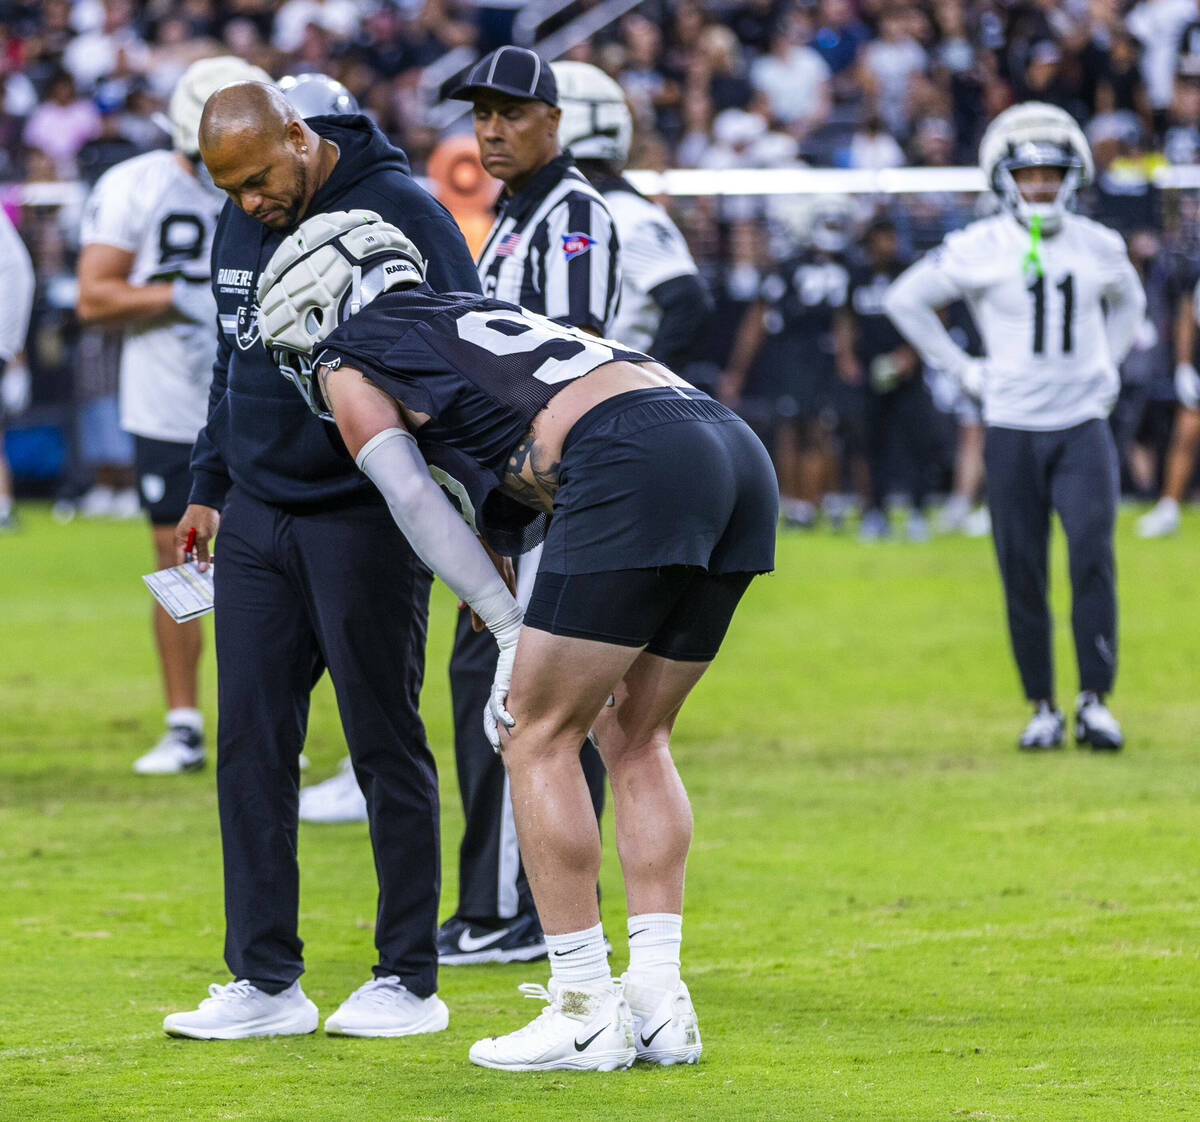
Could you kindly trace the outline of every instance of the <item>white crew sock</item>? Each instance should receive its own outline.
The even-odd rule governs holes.
[[[647,913],[628,917],[628,924],[630,957],[628,971],[631,980],[637,984],[672,990],[680,983],[682,915],[666,913]]]
[[[611,977],[604,941],[602,925],[598,923],[592,927],[580,932],[557,935],[544,935],[553,979],[563,986],[590,988],[609,981]]]
[[[204,722],[202,713],[199,709],[182,707],[168,710],[164,721],[168,727],[177,727],[182,726],[190,729],[198,733],[202,733]]]

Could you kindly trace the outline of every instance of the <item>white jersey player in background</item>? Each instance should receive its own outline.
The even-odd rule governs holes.
[[[627,163],[634,125],[621,87],[601,69],[586,63],[566,61],[551,64],[558,86],[561,114],[558,132],[561,148],[571,154],[580,170],[604,198],[616,226],[621,248],[622,277],[618,313],[606,335],[633,349],[647,354],[678,371],[695,355],[712,302],[683,237],[663,208],[643,196],[620,174]]]
[[[0,208],[0,281],[5,297],[0,304],[0,419],[22,413],[28,404],[30,395],[29,373],[23,361],[35,287],[34,268],[27,248],[5,212]],[[16,528],[11,473],[3,448],[3,425],[0,423],[0,532]]]
[[[1035,711],[1018,742],[1022,749],[1058,748],[1064,740],[1064,717],[1055,704],[1050,615],[1047,594],[1047,556],[1051,511],[1057,512],[1067,537],[1072,595],[1072,621],[1081,687],[1075,710],[1075,740],[1094,749],[1118,750],[1124,744],[1120,727],[1103,702],[1115,677],[1117,652],[1115,575],[1112,543],[1118,488],[1118,459],[1107,419],[1119,391],[1118,369],[1144,317],[1145,295],[1119,234],[1066,210],[1077,189],[1091,179],[1094,164],[1085,138],[1066,111],[1040,102],[1007,109],[991,123],[981,143],[980,161],[991,188],[1002,200],[1002,212],[949,235],[942,245],[898,277],[886,297],[887,312],[927,362],[949,371],[981,402],[986,429],[985,460],[994,540],[1005,591],[1010,638],[1025,692]],[[959,298],[965,299],[984,339],[986,358],[972,360],[951,339],[935,311]]]
[[[270,80],[264,71],[230,55],[197,61],[184,73],[171,97],[168,110],[173,150],[149,152],[116,165],[99,179],[84,209],[78,270],[78,315],[84,323],[124,326],[125,336],[121,360],[119,397],[121,426],[135,437],[138,489],[151,525],[157,568],[175,565],[174,529],[184,510],[190,484],[189,460],[195,437],[207,419],[209,387],[217,346],[216,309],[209,282],[212,236],[226,196],[213,185],[199,160],[197,133],[204,102],[217,89],[238,80]],[[195,770],[205,763],[202,716],[198,706],[198,665],[201,648],[200,621],[175,624],[160,606],[153,605],[153,627],[167,704],[165,735],[133,764],[141,774],[169,774]]]

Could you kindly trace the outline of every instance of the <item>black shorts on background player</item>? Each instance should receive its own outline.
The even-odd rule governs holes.
[[[138,489],[141,506],[154,526],[175,526],[185,511],[191,486],[190,458],[193,444],[163,441],[135,435],[135,461]]]

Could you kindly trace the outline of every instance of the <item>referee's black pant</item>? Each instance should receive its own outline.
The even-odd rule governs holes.
[[[468,611],[459,613],[450,667],[457,772],[465,819],[464,833],[459,852],[459,896],[455,915],[474,920],[502,919],[533,910],[532,897],[520,862],[503,760],[492,748],[483,731],[483,717],[496,667],[498,647],[489,632],[474,633]],[[597,819],[604,806],[605,772],[596,749],[588,742],[580,755]]]
[[[322,513],[290,514],[233,489],[223,514],[217,548],[215,633],[219,702],[217,783],[225,875],[226,963],[233,974],[272,994],[287,988],[303,973],[302,942],[298,934],[298,760],[305,738],[311,688],[329,668],[353,765],[366,798],[379,888],[375,941],[379,956],[375,976],[397,975],[410,991],[424,997],[436,991],[435,935],[440,873],[436,769],[417,708],[423,674],[430,577],[380,503]]]
[[[1004,587],[1011,643],[1026,697],[1033,701],[1055,697],[1052,652],[1052,628],[1047,589],[1048,547],[1051,511],[1057,511],[1067,539],[1072,597],[1072,620],[1080,688],[1104,694],[1112,689],[1117,660],[1117,615],[1113,534],[1118,494],[1118,459],[1108,423],[1097,418],[1064,430],[1032,431],[989,426],[986,434],[985,461],[994,543]]]

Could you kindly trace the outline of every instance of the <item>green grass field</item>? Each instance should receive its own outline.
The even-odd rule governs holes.
[[[866,547],[826,533],[782,538],[778,574],[755,583],[720,659],[682,715],[674,751],[696,811],[683,953],[706,1044],[699,1066],[597,1075],[513,1075],[472,1068],[465,1051],[478,1036],[519,1026],[541,1007],[519,999],[518,982],[545,979],[542,965],[445,969],[440,988],[453,1013],[447,1033],[389,1042],[309,1036],[219,1044],[167,1039],[160,1030],[164,1013],[196,1004],[210,982],[225,980],[214,772],[158,780],[133,776],[129,763],[157,737],[161,718],[141,574],[150,565],[146,531],[139,523],[56,526],[38,506],[24,507],[25,532],[0,538],[0,1119],[496,1120],[569,1119],[1105,1120],[1194,1119],[1200,1111],[1200,883],[1200,808],[1197,566],[1200,520],[1193,516],[1175,540],[1140,543],[1125,512],[1119,530],[1123,668],[1114,702],[1131,744],[1115,759],[1075,751],[1030,758],[1013,747],[1025,714],[1003,632],[999,588],[986,540]],[[306,990],[325,1014],[369,975],[374,892],[366,826],[302,827],[302,933],[307,942]],[[446,666],[453,604],[443,589],[435,600],[423,707],[444,780],[445,915],[452,909],[460,821],[449,736]],[[343,751],[328,683],[321,685],[312,718],[310,782],[330,775]],[[1075,693],[1060,542],[1054,583],[1062,701]],[[614,853],[605,853],[605,922],[623,966],[625,920]],[[204,680],[207,716],[215,721],[215,675],[209,655]]]

